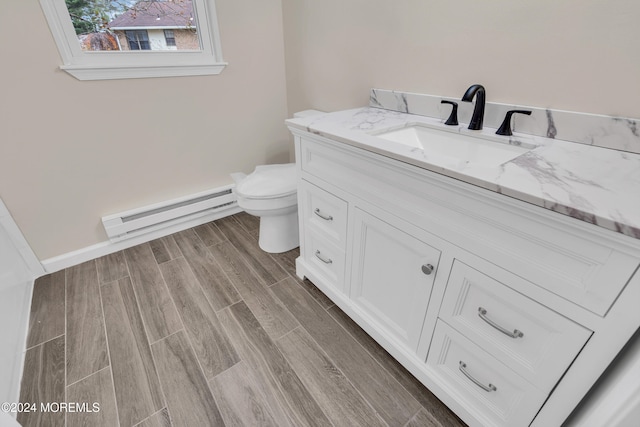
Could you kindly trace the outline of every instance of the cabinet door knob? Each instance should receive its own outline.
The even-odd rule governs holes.
[[[434,270],[434,266],[430,264],[423,264],[421,268],[422,272],[426,275],[431,275]]]

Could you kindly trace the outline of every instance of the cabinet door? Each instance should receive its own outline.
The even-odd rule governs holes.
[[[357,208],[355,214],[352,280],[350,294],[352,301],[369,316],[374,326],[396,339],[399,343],[413,351],[417,349],[418,342],[437,270],[440,252],[422,241],[417,236],[425,233],[406,224],[394,226]]]

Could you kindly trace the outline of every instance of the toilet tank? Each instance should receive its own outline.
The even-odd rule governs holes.
[[[293,117],[296,118],[300,118],[311,117],[317,115],[323,114],[326,113],[318,110],[308,109],[310,110],[306,110],[294,113]]]
[[[318,110],[309,109],[294,113],[293,116],[295,118],[302,118],[311,117],[324,114],[326,113]],[[293,149],[290,153],[290,160],[291,162],[295,162],[295,155],[293,151]]]

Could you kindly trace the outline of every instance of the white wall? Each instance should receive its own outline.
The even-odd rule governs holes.
[[[370,87],[460,97],[471,83],[481,83],[487,88],[488,101],[636,118],[640,118],[640,105],[637,101],[640,91],[640,56],[638,52],[640,2],[633,0],[520,0],[516,1],[438,0],[333,0],[315,1],[283,0],[289,111],[311,108],[329,111],[366,105]]]
[[[37,0],[24,1],[0,1],[0,32],[2,36],[2,93],[0,100],[0,194],[38,257],[42,260],[84,248],[107,240],[100,220],[102,216],[175,198],[232,183],[228,173],[238,171],[250,172],[256,164],[289,161],[289,136],[283,122],[287,116],[281,0],[216,0],[223,54],[229,66],[218,76],[100,81],[78,81],[58,68],[62,61]]]

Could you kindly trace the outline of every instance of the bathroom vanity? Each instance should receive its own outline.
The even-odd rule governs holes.
[[[480,157],[459,158],[406,141],[393,141],[395,131],[420,126],[451,137],[478,138],[495,143],[494,130],[469,131],[463,126],[445,127],[441,119],[370,107],[286,121],[295,138],[301,246],[296,266],[298,276],[308,278],[470,426],[560,426],[640,325],[640,274],[636,272],[640,263],[639,155],[531,135],[517,135],[495,142],[523,149],[508,160],[495,164]]]

